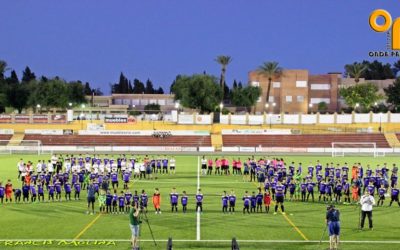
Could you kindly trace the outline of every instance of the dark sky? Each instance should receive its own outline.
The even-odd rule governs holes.
[[[204,72],[219,75],[220,67],[213,61],[217,55],[224,54],[232,56],[233,60],[227,71],[227,80],[230,85],[234,78],[246,83],[248,71],[255,69],[264,61],[276,60],[283,68],[308,69],[313,73],[321,73],[342,71],[344,64],[369,58],[369,50],[386,50],[386,34],[373,32],[368,25],[369,14],[377,8],[388,9],[394,19],[400,15],[400,0],[299,0],[146,0],[142,1],[114,0],[82,0],[76,1],[56,0],[5,0],[0,3],[0,59],[4,60],[21,75],[23,68],[28,65],[38,75],[54,76],[58,75],[67,80],[77,80],[88,81],[95,87],[101,87],[105,93],[109,93],[109,83],[117,81],[121,70],[129,79],[138,78],[144,81],[149,77],[156,86],[162,85],[166,90],[177,74],[190,74]],[[393,62],[396,58],[389,58],[381,61]]]

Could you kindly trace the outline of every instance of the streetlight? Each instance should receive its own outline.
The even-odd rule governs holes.
[[[266,103],[265,106],[266,109],[270,108],[269,107],[269,103]]]
[[[220,103],[219,105],[220,111],[221,113],[224,106],[223,103]]]
[[[382,112],[379,113],[380,121],[379,129],[378,129],[381,134],[382,131]]]
[[[39,104],[37,104],[36,107],[40,114],[40,111],[41,105]]]
[[[269,120],[269,125],[271,126],[269,126],[271,130],[272,126],[272,114],[270,113],[268,114]]]
[[[355,105],[355,112],[357,112],[357,108],[358,109],[360,105],[361,104],[357,103]]]
[[[70,108],[72,107],[72,103],[70,101],[69,104],[68,104]]]

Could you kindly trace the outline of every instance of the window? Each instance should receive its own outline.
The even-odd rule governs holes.
[[[303,87],[307,87],[307,81],[296,81],[296,87],[300,88]]]
[[[272,82],[272,87],[275,88],[280,88],[281,83],[279,82]]]
[[[302,103],[304,100],[304,96],[297,96],[297,102]]]
[[[292,96],[286,96],[286,102],[292,102]]]
[[[331,87],[330,84],[311,84],[311,90],[330,90]]]
[[[139,99],[133,99],[131,100],[132,104],[133,105],[139,105],[140,103]]]
[[[259,87],[260,85],[261,84],[257,81],[252,81],[251,84],[252,86]]]
[[[130,105],[131,103],[130,104],[130,99],[123,99],[123,104],[126,105]]]
[[[158,102],[159,105],[164,106],[166,103],[165,99],[159,99]]]
[[[261,98],[260,96],[257,100],[258,103],[261,102]]]
[[[310,103],[314,104],[318,104],[322,102],[324,102],[328,104],[330,104],[330,98],[311,98],[310,101]]]
[[[149,100],[147,99],[141,99],[140,103],[142,104],[140,105],[145,105],[149,104]]]
[[[269,102],[272,103],[274,102],[274,96],[269,96]]]

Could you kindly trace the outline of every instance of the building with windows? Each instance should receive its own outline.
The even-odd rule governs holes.
[[[255,106],[255,112],[280,113],[293,114],[302,113],[317,112],[320,107],[325,106],[325,111],[330,112],[335,112],[338,108],[338,89],[341,73],[332,73],[317,75],[312,75],[306,70],[283,70],[281,74],[275,75],[272,79],[270,93],[268,102],[266,102],[267,92],[269,80],[266,76],[256,71],[249,72],[249,84],[261,87],[262,94]]]
[[[102,111],[106,110],[111,113],[114,112],[125,112],[132,110],[143,111],[145,106],[149,104],[159,104],[162,112],[169,112],[174,109],[176,109],[175,105],[174,96],[173,94],[113,94],[110,96],[87,96],[88,103],[93,104],[90,106],[93,106],[92,110],[95,111],[98,109]]]

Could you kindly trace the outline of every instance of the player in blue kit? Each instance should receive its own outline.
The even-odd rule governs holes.
[[[227,213],[228,211],[228,202],[229,198],[226,192],[227,191],[223,191],[222,198],[221,196],[222,207],[222,211],[223,213]]]
[[[245,191],[245,194],[242,199],[243,201],[243,206],[244,204],[243,210],[243,214],[245,214],[246,210],[248,214],[250,213],[249,208],[251,200],[251,196],[248,193],[248,191]]]
[[[79,182],[76,182],[74,185],[74,191],[75,189],[74,198],[75,200],[79,200],[80,199],[81,185]]]
[[[340,226],[340,212],[332,205],[331,205],[327,208],[326,219],[326,223],[327,225],[330,238],[330,248],[328,249],[338,249],[339,244]]]
[[[276,193],[276,202],[274,215],[277,214],[278,208],[279,204],[280,205],[282,213],[283,214],[285,214],[284,205],[283,206],[284,200],[284,196],[285,186],[278,182],[275,189]]]
[[[314,187],[315,183],[310,180],[307,183],[307,203],[309,199],[310,194],[312,198],[312,202],[314,202]]]
[[[201,189],[198,189],[198,191],[195,198],[196,198],[196,212],[200,212],[202,213],[203,209],[203,197],[204,199],[202,192],[201,194]],[[199,210],[200,208],[200,211]]]
[[[176,213],[177,211],[178,200],[179,196],[177,192],[176,193],[176,188],[174,188],[176,187],[172,188],[172,192],[170,194],[171,211],[172,212],[174,212],[174,209]]]
[[[21,199],[21,193],[22,193],[21,189],[18,188],[13,190],[14,192],[15,201],[16,203],[20,203]]]
[[[113,196],[108,189],[106,196],[106,213],[111,213],[112,211],[111,205],[112,205]]]
[[[263,195],[261,192],[261,190],[259,187],[259,191],[257,195],[256,195],[257,211],[258,212],[262,212]]]
[[[121,214],[125,212],[125,198],[124,193],[122,190],[120,193],[120,197],[119,195],[118,197],[119,213]]]

